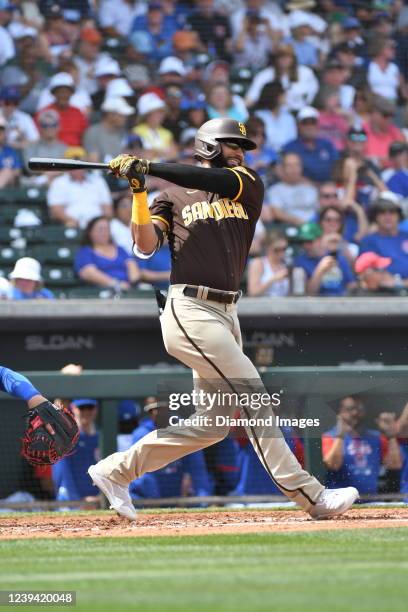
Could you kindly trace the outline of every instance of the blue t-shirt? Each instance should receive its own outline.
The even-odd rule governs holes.
[[[401,478],[400,487],[401,493],[408,493],[408,441],[405,440],[401,445],[400,443],[403,459],[403,465],[401,473]],[[408,499],[407,497],[404,502],[407,503]]]
[[[90,477],[87,472],[88,468],[99,460],[98,446],[99,444],[99,433],[91,434],[80,432],[79,439],[77,444],[73,452],[61,460],[52,467],[52,474],[57,494],[57,499],[62,501],[82,499],[87,496],[95,496],[97,492]]]
[[[306,147],[305,143],[301,138],[297,138],[286,145],[283,150],[285,152],[290,152],[298,154],[302,160],[304,175],[313,181],[318,182],[323,182],[331,179],[333,167],[339,156],[337,151],[330,141],[322,138],[317,138],[313,148]]]
[[[166,244],[156,253],[150,258],[144,259],[137,257],[137,266],[141,269],[158,272],[163,272],[171,270],[171,259],[170,250],[167,244]],[[169,285],[170,280],[166,280],[162,281],[159,281],[152,283],[154,287],[161,289],[167,289]]]
[[[369,252],[374,252],[383,257],[388,257],[392,258],[392,263],[387,267],[387,271],[393,274],[400,274],[402,278],[408,278],[408,232],[400,231],[396,236],[386,236],[382,235],[377,232],[369,235],[363,238],[360,245],[360,253]]]
[[[374,430],[366,430],[358,437],[354,437],[350,435],[346,435],[344,439],[344,457],[342,467],[336,471],[328,471],[325,485],[329,488],[338,488],[352,486],[357,488],[361,493],[372,494],[377,492],[379,474],[382,462],[381,436],[379,432]],[[338,429],[335,427],[324,433],[323,437],[335,438]]]
[[[54,295],[49,289],[43,288],[39,289],[32,294],[28,294],[24,293],[19,289],[13,286],[10,299],[18,300],[39,299],[55,299]]]
[[[345,295],[348,283],[353,282],[355,278],[348,262],[342,254],[337,254],[337,265],[330,270],[323,276],[320,288],[319,295],[326,296],[334,296]],[[295,258],[294,266],[304,268],[308,279],[312,276],[316,267],[323,257],[312,257],[303,252]]]
[[[99,270],[107,275],[120,281],[128,281],[128,274],[126,262],[131,258],[122,247],[117,246],[117,253],[115,258],[111,259],[100,255],[89,246],[83,246],[77,253],[75,257],[74,268],[75,272],[78,274],[83,267],[90,264],[96,266]]]
[[[22,164],[21,159],[17,151],[11,147],[7,145],[0,147],[0,169],[8,168],[11,169],[18,169],[22,168]]]
[[[403,169],[398,171],[393,174],[391,178],[387,181],[387,185],[390,190],[395,193],[400,195],[405,198],[408,197],[408,170]]]
[[[278,163],[279,157],[275,150],[271,147],[265,146],[261,149],[258,149],[254,151],[248,151],[245,155],[246,164],[251,168],[254,168],[254,163],[262,162],[263,165],[257,168],[257,172],[262,179],[266,177],[269,167],[273,164]]]
[[[161,29],[159,33],[153,33],[149,30],[148,21],[146,15],[140,15],[135,17],[130,31],[129,39],[133,46],[141,53],[149,56],[150,60],[159,61],[168,56],[173,55],[172,37],[179,28],[175,18],[168,16],[164,18]]]

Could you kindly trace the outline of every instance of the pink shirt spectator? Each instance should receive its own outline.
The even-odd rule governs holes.
[[[366,153],[366,157],[373,158],[383,167],[388,167],[390,164],[388,154],[389,146],[395,141],[405,141],[405,137],[399,128],[392,124],[389,125],[387,131],[374,131],[371,122],[366,122],[363,127],[367,134]]]
[[[346,143],[347,133],[349,129],[349,123],[344,116],[338,113],[327,111],[321,111],[318,122],[320,130],[319,136],[330,141],[337,150],[342,151],[344,150]]]

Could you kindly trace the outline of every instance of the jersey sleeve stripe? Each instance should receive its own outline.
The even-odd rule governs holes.
[[[168,221],[164,218],[158,215],[151,215],[151,219],[153,220],[157,220],[161,221],[166,225],[167,229],[167,231],[170,231],[170,225]]]
[[[227,168],[230,170],[235,174],[239,181],[240,187],[238,193],[232,200],[233,201],[237,201],[240,196],[242,192],[243,188],[243,182],[241,177],[238,172],[231,168]]]

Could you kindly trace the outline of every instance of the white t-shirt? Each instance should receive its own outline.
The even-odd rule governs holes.
[[[299,218],[304,222],[310,221],[315,214],[318,208],[318,191],[314,186],[307,183],[301,183],[296,185],[292,185],[282,182],[278,182],[267,190],[265,201],[267,205],[282,209],[287,213],[295,216]]]
[[[146,9],[146,3],[140,1],[132,3],[126,2],[123,0],[102,0],[99,7],[99,25],[103,28],[114,27],[122,36],[126,37],[129,35],[132,24],[136,16],[145,13]]]
[[[319,84],[313,71],[308,67],[304,65],[298,65],[297,80],[292,82],[285,76],[281,78],[281,83],[286,93],[286,106],[293,111],[297,111],[306,105],[311,104],[317,93],[319,88]],[[246,104],[252,104],[258,101],[263,88],[267,84],[273,82],[275,78],[275,69],[272,67],[268,67],[258,73],[254,78],[245,97]]]
[[[372,61],[369,65],[367,75],[367,79],[370,89],[376,94],[393,101],[396,101],[398,94],[399,78],[400,74],[398,66],[394,63],[390,62],[385,71],[381,69],[376,62]]]
[[[60,205],[64,205],[66,214],[77,220],[81,228],[84,228],[91,219],[104,213],[102,205],[112,205],[112,198],[106,181],[101,177],[95,173],[88,173],[84,181],[79,181],[75,180],[67,173],[56,178],[51,184],[47,194],[47,203],[49,207]]]
[[[297,138],[297,127],[296,122],[292,114],[287,109],[281,109],[278,115],[273,114],[271,111],[262,109],[254,113],[265,123],[266,144],[278,152],[289,142]]]
[[[39,132],[33,119],[28,113],[16,109],[9,118],[7,124],[7,140],[10,145],[17,143],[21,140],[26,140],[30,142],[34,142],[40,139]]]

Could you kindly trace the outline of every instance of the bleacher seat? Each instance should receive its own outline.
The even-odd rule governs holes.
[[[78,244],[82,236],[81,230],[74,228],[67,228],[61,225],[45,225],[43,226],[23,228],[21,230],[22,235],[26,239],[28,244],[57,243],[61,246],[67,243]]]
[[[26,255],[25,249],[19,249],[8,246],[0,247],[0,267],[9,267],[13,265],[18,259]]]
[[[19,208],[26,207],[30,208],[34,205],[46,205],[46,189],[41,189],[37,187],[13,187],[11,188],[3,188],[0,193],[0,203],[6,202],[13,204],[17,204]]]
[[[76,276],[72,267],[68,266],[55,265],[53,266],[44,266],[42,272],[45,285],[51,287],[61,287],[70,288],[77,285],[83,283]]]
[[[76,245],[64,244],[41,244],[32,246],[27,249],[27,255],[39,260],[42,264],[61,263],[72,265],[77,247]]]

